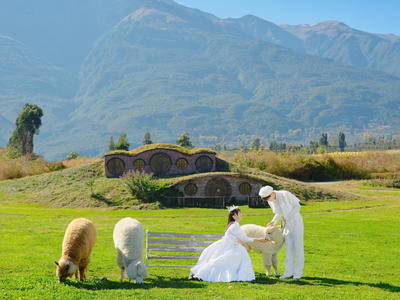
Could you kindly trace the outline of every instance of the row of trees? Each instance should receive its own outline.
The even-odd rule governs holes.
[[[15,157],[22,155],[28,155],[33,153],[33,141],[34,135],[39,134],[39,129],[42,124],[41,119],[43,116],[43,112],[41,108],[34,104],[26,104],[18,115],[16,121],[16,126],[9,140],[8,145],[11,154]],[[297,145],[287,145],[286,143],[271,141],[268,146],[262,145],[260,138],[256,138],[251,142],[249,146],[242,144],[241,149],[245,151],[249,150],[261,150],[268,149],[275,152],[296,152],[323,153],[329,151],[333,151],[337,149],[343,152],[347,146],[345,133],[339,132],[333,144],[329,139],[327,133],[322,133],[318,141],[310,141],[309,146]],[[353,145],[349,147],[354,151],[366,149],[392,149],[398,147],[397,141],[391,138],[382,137],[376,138],[371,136],[366,142]],[[118,138],[116,144],[113,136],[110,137],[109,144],[109,150],[129,150],[130,144],[127,138],[127,134],[123,133]],[[193,148],[194,146],[188,133],[186,132],[180,135],[175,143],[186,148]],[[145,132],[143,139],[143,144],[145,145],[153,143],[150,132]],[[219,145],[214,146],[217,150],[228,149],[226,145]]]
[[[329,144],[328,137],[328,133],[322,133],[318,141],[310,141],[309,146],[297,145],[288,145],[283,142],[271,141],[267,147],[261,144],[260,138],[256,138],[252,141],[248,147],[244,144],[239,148],[243,151],[247,151],[250,150],[254,151],[263,150],[267,149],[274,152],[298,152],[319,153],[323,153],[328,151],[328,147],[330,149],[338,147],[340,151],[344,151],[345,147],[347,146],[344,133],[340,132],[338,135],[338,146],[334,146]]]
[[[347,146],[345,134],[343,132],[339,132],[337,139],[337,144],[334,145],[329,143],[328,137],[328,133],[322,133],[321,136],[318,141],[310,141],[309,147],[311,153],[322,153],[327,152],[330,148],[330,150],[337,149],[343,152]]]
[[[115,143],[114,138],[113,136],[110,137],[109,144],[109,151],[120,150],[129,150],[130,145],[127,138],[127,135],[128,134],[124,133],[119,136],[117,143]],[[176,141],[176,144],[189,149],[194,147],[192,143],[190,138],[189,133],[185,132],[180,135]],[[153,142],[151,138],[151,134],[147,131],[144,135],[143,141],[143,145],[153,144]]]

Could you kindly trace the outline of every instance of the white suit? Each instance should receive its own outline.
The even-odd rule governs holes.
[[[299,199],[291,193],[287,191],[274,191],[276,195],[275,200],[267,201],[275,214],[271,222],[276,223],[282,216],[284,220],[285,224],[283,233],[285,237],[286,250],[285,265],[285,271],[283,276],[292,276],[300,278],[302,275],[304,264],[304,245],[303,243],[304,227],[302,218],[300,214],[300,208]]]

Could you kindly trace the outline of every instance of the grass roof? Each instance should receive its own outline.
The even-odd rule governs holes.
[[[297,196],[302,200],[306,201],[311,200],[317,201],[332,200],[340,200],[344,201],[354,199],[359,199],[359,196],[346,192],[336,191],[326,187],[320,186],[316,186],[312,184],[282,177],[265,172],[247,168],[246,170],[240,173],[226,172],[214,172],[195,174],[166,179],[162,179],[170,182],[174,185],[190,180],[206,176],[214,177],[215,176],[227,176],[246,179],[251,179],[259,181],[263,184],[272,186],[275,190],[288,190]]]
[[[156,149],[165,149],[172,150],[180,152],[184,154],[191,155],[201,153],[216,154],[216,152],[208,148],[198,148],[188,149],[178,145],[170,144],[164,144],[161,143],[157,144],[152,144],[144,145],[140,147],[128,151],[122,150],[117,150],[106,153],[106,155],[118,154],[122,154],[130,156],[134,156],[140,153],[151,150]]]
[[[259,177],[255,176],[251,176],[247,174],[243,174],[235,172],[208,172],[206,173],[200,173],[187,175],[183,176],[168,178],[169,181],[175,183],[173,184],[177,184],[181,182],[204,177],[212,177],[225,176],[238,178],[247,179],[251,179],[262,182],[262,183],[266,184],[268,182],[263,179]]]

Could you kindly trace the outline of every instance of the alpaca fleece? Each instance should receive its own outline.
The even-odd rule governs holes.
[[[142,255],[144,243],[144,234],[142,224],[135,219],[129,217],[120,220],[114,227],[113,237],[114,243],[117,253],[117,263],[120,269],[120,282],[124,280],[125,271],[129,278],[134,280],[138,283],[142,283],[144,278],[148,277],[147,267],[142,260]]]
[[[275,276],[279,276],[278,269],[278,260],[277,255],[284,243],[284,237],[281,231],[278,227],[272,226],[265,227],[257,225],[251,224],[240,226],[247,236],[254,238],[265,238],[271,241],[267,243],[259,243],[255,242],[247,243],[243,243],[247,250],[252,250],[258,253],[262,253],[263,263],[266,269],[266,274],[268,277],[271,273],[271,265],[274,269]]]
[[[83,218],[77,218],[70,222],[65,233],[62,246],[62,255],[59,261],[56,262],[57,268],[56,272],[60,281],[65,281],[66,278],[75,274],[76,279],[78,276],[78,271],[80,280],[83,281],[86,277],[86,273],[90,258],[91,253],[96,240],[96,231],[94,225],[90,220]]]

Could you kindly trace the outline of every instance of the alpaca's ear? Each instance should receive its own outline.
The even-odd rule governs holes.
[[[54,262],[58,267],[59,265],[57,261]]]
[[[147,266],[141,262],[140,262],[135,266],[137,266],[137,270],[139,275],[143,278],[147,278],[148,277],[148,273]]]

